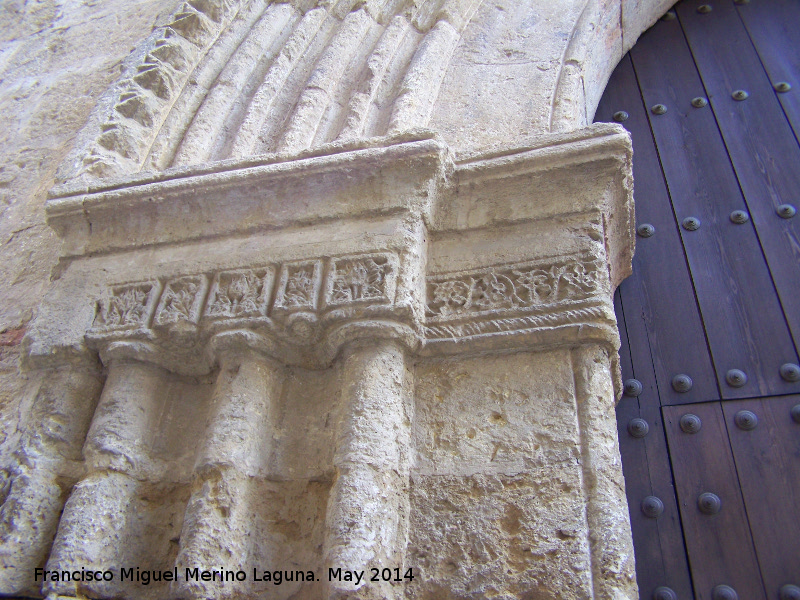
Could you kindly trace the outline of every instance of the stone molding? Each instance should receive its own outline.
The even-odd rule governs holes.
[[[539,343],[557,345],[577,334],[617,346],[610,296],[617,282],[629,272],[633,238],[629,140],[617,126],[598,125],[580,132],[538,138],[517,149],[456,155],[428,132],[346,146],[331,154],[301,153],[295,161],[279,156],[229,165],[214,174],[203,168],[116,180],[101,187],[57,189],[47,206],[48,220],[65,240],[64,269],[94,291],[77,321],[92,317],[82,332],[76,323],[66,335],[49,332],[46,309],[26,341],[33,362],[58,360],[64,349],[87,348],[144,355],[166,368],[188,373],[208,372],[216,358],[198,350],[212,338],[241,339],[242,343],[293,363],[328,364],[346,341],[378,334],[403,340],[411,351],[429,353],[528,347],[533,332]],[[528,225],[553,232],[558,254],[536,245],[506,250],[518,259],[486,261],[470,254],[469,245],[508,238],[497,231]],[[317,241],[318,255],[292,251],[283,259],[259,261],[257,248],[285,232],[312,231],[316,227],[343,227],[352,243]],[[206,269],[167,271],[135,266],[138,257],[165,256],[176,245],[195,255],[208,255]],[[439,248],[451,255],[463,244],[467,270],[438,263]],[[237,240],[248,240],[250,257],[217,253]],[[358,234],[359,223],[394,233],[380,242],[371,234]],[[74,298],[53,298],[59,311],[69,313]],[[580,171],[592,184],[578,188],[571,183]],[[529,183],[545,176],[552,184],[543,190]],[[492,196],[513,198],[513,204],[494,204]],[[116,233],[123,228],[132,233],[121,244]],[[210,228],[199,224],[215,214]]]
[[[594,321],[613,323],[598,293],[604,286],[603,265],[593,256],[562,256],[542,259],[535,262],[511,265],[499,265],[489,269],[439,275],[428,277],[428,300],[425,332],[428,343],[459,342],[484,335],[511,333],[570,324],[588,324]]]
[[[525,133],[568,131],[588,126],[611,71],[638,36],[673,4],[672,0],[570,0],[552,17],[552,29],[537,28],[540,55],[523,69],[511,69],[498,84],[512,93],[526,90],[526,80],[537,81],[535,62],[557,61],[556,75],[541,82],[545,88],[522,114],[510,98],[492,97],[508,105],[493,108],[462,98],[456,73],[464,67],[472,77],[481,66],[473,64],[463,42],[483,38],[489,51],[505,37],[518,36],[512,25],[492,22],[492,8],[480,1],[432,0],[413,2],[296,0],[286,3],[271,3],[266,0],[183,1],[124,61],[120,78],[104,93],[57,175],[58,182],[88,184],[135,173],[256,156],[268,152],[295,153],[334,142],[397,134],[422,126],[440,130],[453,147],[476,147],[475,135],[456,127],[467,104],[477,104],[475,128],[491,130],[492,110],[506,110],[539,125]],[[518,17],[535,22],[550,14],[546,7],[533,5],[503,8]],[[513,129],[498,137],[518,145]],[[441,109],[453,103],[455,111]],[[483,136],[499,138],[487,130]]]
[[[576,366],[562,363],[576,347],[603,354],[601,392],[609,407],[620,387],[612,296],[616,282],[630,270],[633,236],[630,140],[620,127],[600,125],[578,132],[532,139],[521,147],[458,155],[428,131],[299,153],[228,163],[214,173],[209,166],[122,178],[101,185],[55,189],[46,208],[50,222],[65,242],[62,262],[47,297],[25,340],[28,369],[81,369],[76,363],[100,360],[108,374],[94,413],[82,412],[83,468],[70,482],[71,493],[57,526],[58,494],[45,471],[33,486],[21,477],[17,494],[33,507],[37,488],[48,492],[50,529],[23,561],[39,560],[52,538],[48,569],[145,558],[147,547],[122,543],[138,533],[139,505],[150,489],[169,488],[170,509],[183,516],[170,521],[178,555],[162,555],[163,564],[187,564],[219,559],[230,569],[244,569],[247,560],[283,559],[282,551],[247,535],[254,512],[265,510],[255,490],[295,477],[291,469],[278,476],[269,464],[285,437],[296,435],[274,413],[310,396],[292,378],[324,378],[325,423],[312,434],[333,447],[312,474],[326,500],[314,543],[304,538],[306,557],[323,568],[349,562],[403,563],[413,536],[415,402],[425,403],[413,384],[416,364],[427,361],[444,365],[528,353],[569,371]],[[568,413],[553,456],[569,455],[571,478],[579,475],[573,457],[593,451],[578,446],[584,427],[570,402],[574,380],[557,380],[546,405]],[[330,600],[403,598],[397,586],[326,582],[313,593]],[[165,588],[174,597],[259,597],[257,591],[180,581]],[[178,420],[194,409],[206,416],[192,432],[164,431],[165,410]],[[624,533],[609,549],[587,543],[581,561],[601,565],[602,555],[628,552]],[[133,588],[102,582],[89,591],[99,597],[131,596]],[[79,590],[73,582],[47,582],[42,593],[72,596]],[[633,585],[627,558],[609,589],[626,591]],[[576,579],[601,589],[607,578],[601,567]],[[594,516],[615,499],[604,490],[588,508]],[[569,501],[583,515],[584,490],[576,483]],[[20,589],[33,590],[23,568],[12,573]],[[102,525],[108,514],[122,514],[109,537]],[[523,443],[514,429],[504,438],[502,444]],[[497,469],[480,463],[470,477]],[[627,515],[619,514],[615,525],[624,531]],[[302,434],[301,450],[316,443]],[[239,461],[224,462],[231,452],[240,452]],[[528,419],[533,404],[519,408]],[[94,541],[78,549],[80,538]],[[575,552],[561,548],[563,560]]]
[[[164,112],[172,106],[177,92],[184,87],[190,75],[238,11],[239,0],[189,0],[184,2],[136,48],[124,63],[121,76],[104,94],[89,121],[80,134],[77,146],[61,166],[59,177],[64,180],[84,176],[101,178],[123,169],[135,169],[146,154],[153,135],[165,118]]]
[[[359,143],[336,144],[293,155],[272,155],[253,160],[230,161],[198,168],[177,168],[160,173],[123,177],[88,186],[80,183],[54,188],[46,205],[47,222],[63,239],[62,256],[68,257],[121,251],[126,249],[296,226],[358,216],[364,217],[408,211],[425,216],[430,210],[431,199],[441,193],[435,188],[445,180],[448,148],[430,132],[417,132]]]

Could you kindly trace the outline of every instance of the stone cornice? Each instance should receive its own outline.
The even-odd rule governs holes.
[[[345,344],[369,338],[395,338],[410,351],[428,355],[497,351],[598,342],[618,346],[611,298],[614,287],[629,271],[634,239],[630,140],[620,127],[601,125],[577,132],[533,139],[521,147],[458,156],[428,132],[316,149],[292,157],[280,155],[116,180],[102,187],[53,190],[47,208],[49,222],[65,240],[63,273],[26,342],[30,364],[43,364],[97,351],[105,361],[114,357],[146,360],[181,374],[203,374],[214,366],[222,349],[246,348],[288,363],[318,368],[329,364]]]
[[[334,145],[300,154],[291,160],[281,155],[265,156],[261,160],[229,161],[216,168],[178,169],[145,177],[120,178],[104,186],[54,189],[46,206],[47,222],[64,240],[62,254],[67,257],[101,253],[293,226],[343,218],[362,218],[389,213],[408,212],[426,216],[447,169],[447,147],[426,132],[414,134],[358,144]]]

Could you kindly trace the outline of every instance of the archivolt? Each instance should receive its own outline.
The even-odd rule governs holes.
[[[572,130],[590,124],[597,106],[611,74],[618,63],[634,44],[638,37],[672,6],[677,0],[587,0],[583,10],[572,31],[563,59],[557,85],[553,93],[549,128],[552,132]]]
[[[327,142],[379,136],[427,125],[457,44],[482,0],[235,0],[187,0],[126,59],[121,76],[101,98],[57,176],[58,183],[96,179],[274,152],[295,153]],[[588,125],[611,71],[638,35],[672,4],[674,0],[587,0],[566,45],[550,108],[549,131],[563,131]]]
[[[121,77],[102,97],[58,177],[61,182],[78,178],[99,178],[271,152],[295,152],[330,141],[384,135],[427,124],[453,50],[480,0],[335,0],[276,2],[265,0],[188,0],[145,40],[125,62]]]

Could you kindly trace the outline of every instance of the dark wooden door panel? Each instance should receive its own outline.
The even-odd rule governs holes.
[[[800,472],[800,424],[792,419],[791,408],[800,403],[800,395],[784,397],[730,402],[723,403],[723,409],[744,500],[769,600],[780,600],[780,588],[788,583],[800,586]],[[750,411],[757,416],[757,425],[752,429],[743,429],[735,422],[740,411]]]
[[[793,89],[785,93],[778,93],[778,98],[794,130],[796,136],[800,137],[800,50],[800,3],[795,0],[764,0],[737,6],[738,12],[745,25],[772,83],[787,82]]]
[[[633,262],[633,275],[621,284],[620,291],[628,322],[628,335],[633,338],[634,368],[637,372],[645,365],[654,367],[660,402],[668,405],[719,398],[718,391],[705,336],[680,238],[644,107],[630,60],[627,55],[614,72],[597,112],[598,120],[612,121],[614,113],[624,110],[629,116],[622,124],[631,134],[634,150],[635,205],[637,225],[652,224],[656,232],[650,237],[637,236],[637,244]],[[682,373],[690,375],[696,384],[686,393],[677,393],[671,386],[672,377]]]
[[[713,588],[718,585],[727,585],[733,588],[741,599],[757,600],[766,598],[742,497],[720,402],[687,406],[663,407],[663,411],[681,515],[696,595],[699,600],[711,600]],[[721,509],[715,514],[706,514],[699,508],[699,497],[705,493],[714,493],[721,501]],[[686,433],[680,426],[681,417],[689,412],[700,418],[702,425],[697,433]]]
[[[797,289],[797,267],[800,262],[800,218],[783,219],[776,212],[780,205],[797,202],[800,197],[800,148],[760,60],[733,4],[718,2],[711,13],[703,14],[696,10],[697,1],[681,2],[676,9],[707,92],[756,229],[795,342],[800,342],[800,294]],[[738,101],[731,96],[735,90],[744,90],[750,95],[746,100]],[[741,226],[729,222],[724,225],[732,234]],[[795,352],[782,358],[784,362],[796,362]],[[785,390],[800,391],[800,382]],[[762,290],[763,294],[771,294],[772,290]]]
[[[645,362],[635,369],[628,351],[629,345],[625,324],[624,310],[617,292],[615,299],[615,308],[620,324],[621,345],[620,356],[623,379],[636,378],[643,384],[643,392],[638,396],[624,395],[617,407],[618,432],[636,556],[637,576],[641,598],[652,598],[657,587],[666,586],[673,590],[681,599],[693,599],[692,589],[678,509],[669,463],[669,458],[652,367]],[[642,500],[651,495],[660,498],[664,505],[664,513],[658,518],[649,518],[641,510]],[[632,419],[642,419],[648,424],[649,432],[643,437],[636,437],[628,430]]]
[[[729,217],[732,211],[747,209],[713,114],[709,107],[694,108],[690,100],[705,93],[678,20],[659,22],[645,34],[631,52],[634,68],[647,106],[662,104],[668,108],[665,114],[648,114],[676,216],[681,221],[688,217],[699,218],[701,225],[696,231],[680,230],[723,398],[735,398],[782,393],[786,388],[778,373],[780,365],[795,353],[785,320],[773,318],[782,311],[752,223],[734,226]],[[748,375],[747,383],[740,388],[726,384],[726,373],[731,369],[740,369]]]
[[[800,216],[782,220],[775,210],[781,203],[800,204],[800,0],[713,1],[684,0],[676,5],[673,18],[660,21],[642,38],[614,72],[597,112],[597,120],[612,121],[617,110],[628,113],[622,122],[633,139],[637,226],[648,222],[656,228],[652,237],[638,236],[633,275],[621,285],[614,303],[621,331],[621,364],[624,378],[635,378],[643,384],[640,396],[623,396],[617,408],[618,430],[632,524],[641,600],[650,599],[658,586],[668,586],[682,599],[711,600],[715,585],[733,586],[741,600],[779,600],[782,585],[800,585],[800,424],[790,417],[791,408],[800,402],[800,384],[780,378],[780,365],[797,362],[800,327]],[[697,502],[706,491],[720,496],[722,509],[709,515]],[[695,385],[687,394],[676,393],[670,382],[677,373],[690,374]],[[703,421],[700,431],[688,434],[680,428],[680,416],[694,412]],[[650,495],[660,499],[665,509],[656,519],[643,513],[642,501]],[[746,430],[736,424],[736,413],[746,409],[758,416],[758,426]],[[739,368],[749,376],[741,388],[726,382],[726,372]],[[627,427],[632,419],[642,419],[650,428],[644,437],[632,435]],[[699,217],[701,226],[693,231],[680,226],[683,218]],[[750,221],[733,223],[731,212],[745,210]],[[772,86],[782,80],[792,85],[791,90],[778,94]],[[748,98],[737,102],[731,95],[736,88],[748,91]],[[708,98],[711,104],[692,106],[695,97]],[[666,113],[650,111],[654,104],[666,105]]]

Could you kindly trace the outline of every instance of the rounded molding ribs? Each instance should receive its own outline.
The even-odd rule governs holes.
[[[180,580],[171,585],[173,593],[182,598],[226,597],[232,593],[238,584],[219,581],[210,583],[196,580],[186,581],[184,569],[213,564],[215,569],[248,572],[251,566],[250,534],[256,492],[252,484],[255,478],[263,474],[264,464],[270,452],[272,406],[280,398],[283,376],[282,367],[272,360],[245,351],[241,353],[225,353],[219,358],[220,367],[212,395],[203,438],[194,464],[193,491],[186,508],[176,563]]]
[[[377,568],[402,568],[408,536],[409,490],[412,408],[411,396],[413,384],[404,349],[390,339],[354,344],[344,349],[342,360],[342,415],[338,427],[334,460],[335,475],[328,502],[323,550],[325,571],[329,570],[372,567]],[[330,599],[359,598],[395,598],[394,587],[388,582],[348,582],[335,580],[326,582],[326,597]]]
[[[10,488],[4,498],[2,516],[0,520],[0,554],[3,558],[0,573],[0,590],[17,595],[35,595],[40,593],[40,585],[32,584],[34,569],[42,565],[49,551],[57,530],[63,507],[65,491],[77,481],[80,471],[74,467],[80,461],[83,443],[102,388],[102,379],[97,368],[75,369],[71,364],[30,372],[28,377],[39,382],[33,397],[32,412],[21,428],[22,438],[16,454],[21,459],[15,468],[9,472]]]
[[[79,570],[87,565],[116,565],[120,556],[130,556],[130,560],[144,560],[145,556],[132,556],[127,545],[140,533],[135,529],[136,497],[139,486],[148,481],[158,480],[160,467],[151,450],[163,400],[162,388],[165,372],[159,367],[139,361],[122,359],[110,361],[106,382],[91,423],[83,450],[87,475],[77,483],[64,508],[46,568],[50,570]],[[107,597],[116,596],[117,590],[113,582],[48,582],[42,585],[42,592],[75,597],[85,589],[92,595]]]

